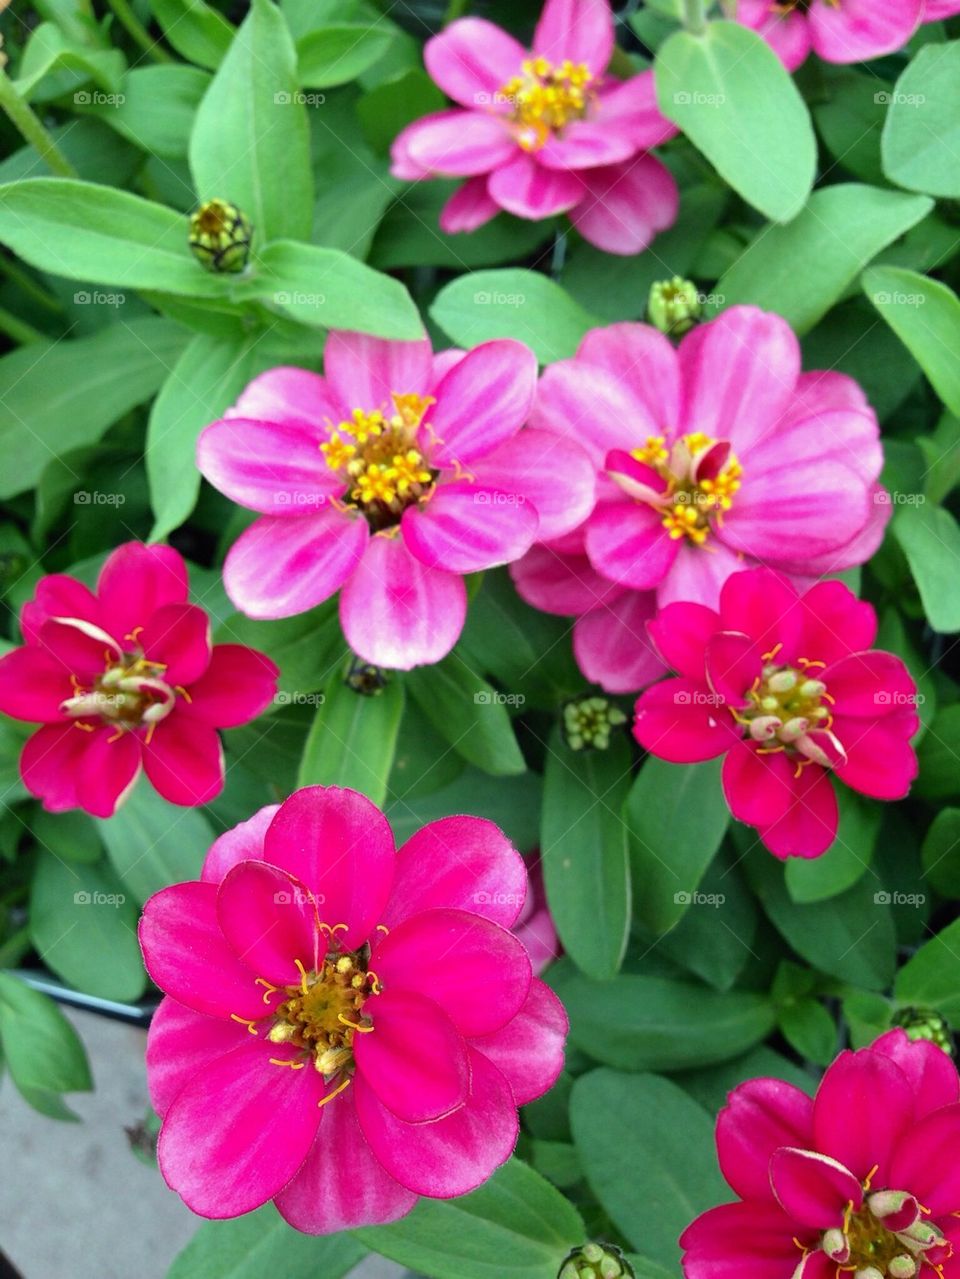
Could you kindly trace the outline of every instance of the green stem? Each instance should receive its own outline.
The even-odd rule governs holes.
[[[46,340],[45,335],[35,328],[12,313],[0,307],[0,332],[4,333],[17,343],[24,344]]]
[[[27,102],[21,98],[5,70],[0,67],[0,107],[28,144],[34,147],[55,175],[74,179],[79,176],[75,168],[63,154],[46,128]]]
[[[706,5],[705,0],[683,0],[684,18],[684,25],[689,32],[695,35],[703,34],[706,29]]]
[[[109,5],[117,19],[134,42],[154,61],[160,63],[168,63],[173,60],[164,48],[151,37],[126,0],[108,0]]]
[[[14,285],[39,305],[52,312],[59,313],[64,312],[64,306],[54,295],[48,292],[14,259],[0,253],[0,272],[4,273]]]

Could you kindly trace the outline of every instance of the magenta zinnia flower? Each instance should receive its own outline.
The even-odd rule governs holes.
[[[384,341],[353,333],[331,332],[326,340],[324,377],[296,368],[277,368],[255,379],[226,418],[205,429],[198,444],[198,466],[209,481],[232,500],[263,514],[239,539],[227,556],[223,576],[228,595],[242,612],[257,618],[280,618],[308,610],[341,588],[340,617],[348,643],[364,660],[384,667],[405,669],[439,660],[453,648],[465,621],[466,595],[462,575],[510,562],[524,553],[537,535],[556,536],[582,520],[593,503],[593,477],[586,454],[574,443],[522,428],[536,391],[536,358],[524,344],[508,340],[488,342],[466,353],[451,351],[433,357],[429,341]]]
[[[838,581],[824,581],[801,595],[789,581],[770,570],[756,569],[731,576],[721,591],[718,613],[697,604],[672,604],[648,626],[662,657],[679,675],[648,688],[636,702],[635,737],[648,752],[674,763],[693,763],[724,756],[722,779],[726,800],[735,818],[757,828],[762,841],[777,857],[816,857],[825,852],[836,836],[839,815],[830,772],[854,790],[880,800],[902,799],[918,771],[910,739],[918,728],[915,685],[900,657],[871,648],[878,627],[874,610]]]
[[[589,451],[599,477],[598,501],[583,530],[583,547],[596,574],[626,589],[656,592],[658,605],[685,599],[713,607],[725,578],[757,561],[798,577],[821,575],[863,563],[880,543],[891,509],[877,483],[883,460],[876,417],[855,381],[832,372],[801,373],[799,342],[784,319],[749,306],[737,306],[688,334],[676,350],[664,335],[643,324],[617,324],[587,333],[575,357],[553,364],[543,373],[530,423],[580,443]]]
[[[347,789],[308,787],[217,839],[199,881],[166,888],[146,902],[140,933],[147,970],[167,995],[153,1018],[146,1056],[152,1102],[163,1118],[157,1154],[164,1177],[195,1213],[214,1218],[235,1217],[271,1200],[295,1228],[318,1234],[395,1220],[409,1211],[419,1196],[450,1198],[473,1190],[510,1156],[518,1134],[517,1108],[546,1092],[562,1069],[566,1018],[558,999],[533,975],[525,946],[509,931],[523,906],[527,877],[522,859],[495,825],[480,819],[456,816],[430,823],[397,851],[384,815],[368,799]]]
[[[130,542],[119,547],[104,561],[95,592],[68,575],[50,575],[39,580],[34,597],[22,608],[21,623],[26,645],[0,658],[0,710],[14,718],[44,725],[27,740],[19,763],[24,784],[52,812],[81,808],[97,817],[109,818],[131,790],[142,768],[155,789],[173,804],[205,805],[223,789],[223,754],[218,729],[236,727],[254,718],[271,702],[276,690],[277,668],[263,653],[238,644],[211,645],[209,617],[203,609],[188,602],[188,574],[183,558],[171,547]]]
[[[608,0],[547,0],[529,52],[498,26],[477,17],[457,20],[425,45],[425,62],[431,77],[459,107],[429,116],[409,125],[393,142],[393,176],[414,181],[437,176],[468,178],[441,211],[440,226],[446,232],[473,231],[503,210],[534,221],[565,212],[586,240],[609,253],[637,254],[676,219],[679,193],[671,173],[647,151],[677,131],[657,110],[653,74],[647,71],[620,82],[606,74],[614,49],[613,18]]]
[[[843,1052],[828,1068],[813,1099],[791,1084],[770,1077],[751,1080],[734,1089],[717,1121],[716,1138],[720,1169],[739,1200],[705,1212],[681,1236],[684,1275],[689,1279],[954,1279],[960,1268],[960,1085],[955,1065],[940,1048],[926,1041],[913,1041],[899,1028],[882,1036],[869,1049]]]

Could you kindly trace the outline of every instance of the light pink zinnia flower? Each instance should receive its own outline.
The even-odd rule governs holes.
[[[425,64],[434,81],[460,107],[417,120],[399,134],[392,149],[394,177],[413,181],[439,176],[468,178],[442,210],[439,226],[448,233],[474,230],[503,210],[534,221],[565,212],[586,240],[609,253],[632,254],[642,251],[677,215],[678,191],[671,173],[647,151],[677,133],[657,110],[652,71],[621,82],[605,74],[614,49],[613,19],[608,0],[547,0],[534,36],[532,53],[496,25],[477,17],[457,20],[425,45]]]
[[[876,418],[857,383],[844,375],[830,372],[801,373],[799,342],[784,319],[753,307],[736,306],[688,334],[676,350],[660,332],[641,324],[617,324],[587,333],[575,357],[553,364],[543,373],[530,423],[580,443],[589,451],[599,476],[598,501],[583,530],[583,546],[598,575],[624,588],[656,592],[659,606],[683,599],[713,607],[725,579],[733,572],[759,561],[797,577],[820,575],[863,563],[878,546],[891,510],[877,482],[883,460]]]
[[[518,1133],[517,1107],[545,1093],[562,1069],[567,1020],[558,999],[533,974],[523,944],[509,931],[523,905],[527,877],[522,859],[492,822],[468,817],[447,817],[423,828],[397,851],[384,815],[367,798],[347,789],[310,787],[261,812],[215,841],[199,881],[166,888],[147,901],[139,930],[147,970],[167,995],[153,1018],[146,1052],[150,1095],[163,1120],[157,1151],[162,1174],[193,1211],[212,1218],[237,1217],[271,1200],[294,1227],[315,1235],[395,1220],[410,1211],[419,1196],[448,1199],[480,1186],[512,1152]]]
[[[528,417],[536,386],[536,357],[524,344],[508,340],[488,342],[466,353],[449,351],[433,357],[429,341],[385,341],[353,333],[331,332],[326,340],[324,377],[296,368],[277,368],[254,379],[226,418],[205,429],[198,444],[198,466],[209,481],[232,500],[263,514],[238,540],[225,559],[226,592],[241,611],[256,618],[279,618],[307,611],[341,588],[340,618],[348,643],[362,659],[380,666],[405,669],[438,661],[453,648],[464,624],[467,598],[462,575],[510,562],[524,553],[537,535],[557,536],[582,520],[592,506],[594,482],[587,456],[575,443],[521,428]]]
[[[768,42],[789,70],[795,70],[812,51],[827,62],[844,64],[870,60],[897,51],[906,45],[922,22],[930,22],[960,13],[959,0],[875,0],[733,0],[732,8],[737,21],[758,31]]]
[[[801,595],[786,578],[763,568],[732,575],[721,591],[718,613],[697,604],[672,604],[648,626],[662,657],[679,675],[648,688],[637,701],[634,734],[642,746],[657,757],[676,763],[694,763],[725,755],[722,778],[726,800],[735,818],[757,828],[763,844],[778,857],[816,857],[826,851],[837,835],[838,809],[830,772],[853,789],[876,799],[893,800],[905,797],[918,769],[910,739],[918,727],[915,684],[899,656],[871,649],[877,626],[875,610],[838,581],[824,581]]]
[[[273,662],[257,650],[233,644],[211,646],[209,617],[203,609],[188,602],[188,574],[182,557],[171,547],[130,542],[117,548],[105,561],[94,593],[73,577],[56,574],[40,579],[34,597],[22,608],[21,623],[26,645],[0,658],[0,710],[14,718],[44,725],[26,741],[19,764],[24,784],[52,813],[80,807],[96,817],[109,818],[130,792],[142,768],[155,789],[172,803],[191,806],[209,803],[224,787],[224,762],[218,729],[243,725],[263,711],[275,695],[278,672]]]
[[[751,1080],[734,1089],[719,1116],[715,1135],[721,1171],[739,1200],[705,1212],[681,1235],[685,1279],[955,1279],[960,1270],[960,1083],[955,1065],[941,1049],[926,1041],[913,1041],[899,1028],[882,1036],[869,1049],[843,1052],[825,1072],[814,1099],[791,1084],[770,1077]]]

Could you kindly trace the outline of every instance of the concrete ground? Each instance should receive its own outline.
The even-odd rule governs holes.
[[[65,1100],[84,1122],[74,1125],[47,1119],[27,1107],[6,1076],[0,1084],[0,1246],[25,1279],[131,1279],[164,1279],[169,1265],[197,1228],[198,1221],[165,1185],[157,1172],[132,1154],[124,1129],[136,1125],[146,1112],[147,1096],[143,1066],[144,1030],[88,1013],[66,1010],[88,1050],[96,1088],[94,1093],[72,1095]],[[383,1259],[370,1257],[349,1279],[400,1279],[404,1271]]]

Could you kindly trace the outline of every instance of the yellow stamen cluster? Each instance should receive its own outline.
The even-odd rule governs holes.
[[[665,436],[648,436],[645,445],[632,450],[631,456],[635,459],[652,467],[657,468],[668,459],[669,453],[665,446]]]
[[[585,63],[574,63],[567,59],[556,67],[545,57],[534,57],[523,61],[521,73],[502,87],[498,96],[508,101],[513,108],[512,117],[519,127],[517,137],[520,146],[529,151],[536,151],[543,147],[553,132],[559,132],[571,122],[584,117],[594,95],[592,84],[594,77]]]
[[[394,397],[395,412],[389,418],[380,410],[366,411],[355,408],[350,420],[340,422],[320,448],[330,470],[343,473],[350,501],[370,511],[376,508],[378,514],[398,515],[408,505],[424,497],[432,487],[433,475],[421,450],[416,444],[417,432],[432,401],[430,397],[397,393]]]
[[[152,727],[172,711],[178,691],[189,702],[189,694],[182,687],[173,688],[164,679],[166,666],[136,654],[126,654],[116,663],[109,652],[105,656],[106,668],[103,674],[95,678],[87,687],[74,675],[70,675],[74,694],[60,705],[61,712],[75,720],[78,728],[90,728],[86,720],[94,718],[116,726],[118,736],[125,730],[147,726]]]
[[[722,520],[722,514],[731,509],[734,496],[741,486],[742,467],[732,452],[718,473],[711,477],[698,478],[697,468],[702,456],[718,442],[701,431],[683,435],[668,451],[664,436],[648,436],[644,445],[633,450],[631,456],[654,469],[667,483],[663,525],[673,540],[688,538],[694,545],[701,546],[709,539],[712,519]]]
[[[367,1033],[372,1027],[361,1015],[366,998],[378,987],[375,976],[365,970],[358,954],[333,954],[327,956],[319,971],[309,973],[302,968],[300,985],[283,988],[288,997],[274,1009],[275,1022],[267,1036],[271,1043],[292,1045],[303,1050],[312,1061],[315,1069],[329,1080],[349,1069],[353,1062],[352,1044],[356,1033]]]

